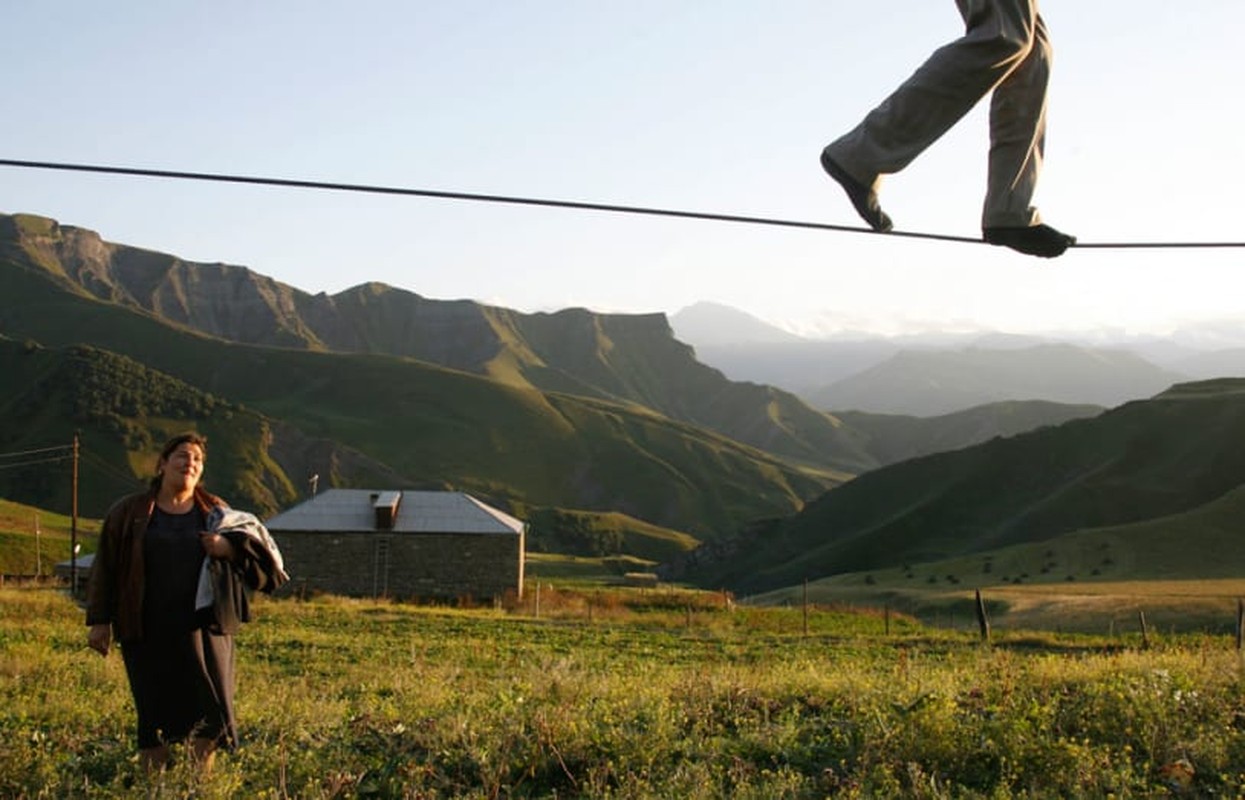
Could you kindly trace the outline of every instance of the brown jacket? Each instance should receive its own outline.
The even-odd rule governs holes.
[[[144,572],[144,538],[155,505],[155,492],[147,491],[128,496],[116,502],[104,518],[97,550],[90,570],[87,587],[87,625],[111,623],[115,638],[120,642],[142,639]],[[214,507],[226,505],[221,499],[196,486],[195,501],[206,516]]]

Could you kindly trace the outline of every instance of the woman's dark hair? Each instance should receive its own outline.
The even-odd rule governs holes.
[[[207,455],[207,438],[194,432],[185,432],[168,440],[163,447],[157,462],[157,473],[150,482],[150,486],[153,491],[158,490],[161,484],[162,476],[159,470],[159,464],[167,459],[179,447],[184,444],[192,444],[198,446],[202,452],[205,460]]]

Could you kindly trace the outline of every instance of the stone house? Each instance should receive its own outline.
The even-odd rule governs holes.
[[[291,580],[283,591],[319,591],[352,596],[492,600],[508,593],[523,595],[525,523],[464,493],[441,491],[376,491],[360,489],[331,489],[264,521],[281,550]]]

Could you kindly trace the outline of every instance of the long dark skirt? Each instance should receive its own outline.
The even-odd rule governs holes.
[[[232,635],[218,635],[201,628],[181,636],[122,643],[121,648],[137,713],[138,727],[138,747],[144,749],[194,738],[214,740],[220,746],[231,748],[238,742],[233,704],[234,690],[234,644]]]

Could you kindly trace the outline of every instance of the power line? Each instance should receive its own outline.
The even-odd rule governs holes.
[[[90,462],[98,472],[102,472],[117,481],[127,483],[132,483],[137,480],[141,480],[131,473],[127,473],[118,468],[113,462],[103,458],[92,451],[83,449],[82,458],[84,462]]]
[[[4,453],[0,453],[0,458],[12,458],[68,450],[72,450],[72,445],[61,445],[23,451],[17,451]]]
[[[0,465],[0,471],[28,466],[51,463],[55,463],[72,460],[73,455],[66,455],[48,458],[31,460],[22,462],[10,463]]]
[[[308,180],[97,165],[0,159],[0,166],[189,180],[407,196],[468,201],[550,207],[623,214],[629,214],[808,229],[986,245],[983,239],[958,235],[905,231],[878,232],[867,227],[842,225],[787,219],[651,207],[539,198]],[[1245,242],[1090,242],[1073,245],[1078,248],[1116,249],[1123,248],[1169,249],[1174,248],[1245,248]]]

